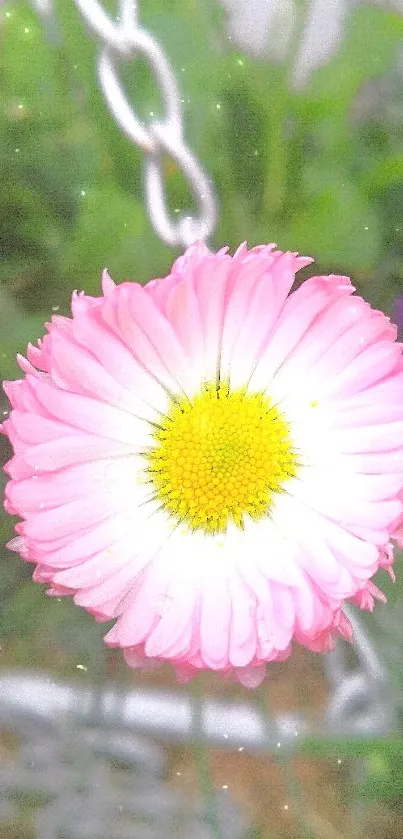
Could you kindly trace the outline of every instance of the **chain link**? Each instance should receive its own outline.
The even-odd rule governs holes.
[[[138,26],[137,3],[132,0],[120,0],[120,13],[115,23],[96,0],[73,0],[90,30],[100,39],[103,45],[98,61],[98,77],[105,100],[113,116],[126,136],[145,152],[145,182],[146,204],[150,219],[159,237],[172,246],[186,247],[195,241],[207,239],[214,229],[217,215],[216,199],[208,177],[196,157],[186,144],[183,135],[183,119],[180,93],[170,63],[154,37]],[[139,119],[122,85],[119,75],[120,65],[138,56],[148,60],[160,92],[165,114],[163,121],[152,121],[147,125]],[[188,183],[197,211],[197,215],[173,217],[167,206],[163,161],[164,155],[169,155],[183,174]]]
[[[328,681],[332,689],[326,714],[327,722],[331,731],[341,731],[354,730],[358,733],[369,735],[393,730],[397,723],[397,704],[389,683],[388,672],[367,631],[363,620],[350,605],[346,604],[343,609],[352,625],[355,655],[355,664],[351,662],[350,650],[346,644],[339,642],[335,649],[324,658],[324,666]]]

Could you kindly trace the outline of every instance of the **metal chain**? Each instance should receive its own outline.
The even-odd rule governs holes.
[[[110,111],[122,130],[145,154],[145,189],[148,214],[158,236],[171,246],[185,247],[196,241],[208,239],[215,226],[217,213],[216,199],[208,177],[196,157],[186,144],[183,135],[183,119],[180,94],[173,71],[167,58],[153,36],[139,26],[136,0],[120,0],[120,13],[115,23],[96,0],[73,0],[89,28],[101,41],[103,46],[98,59],[98,77],[103,94]],[[119,75],[120,64],[131,60],[138,55],[148,60],[160,92],[165,113],[163,121],[155,121],[145,124],[139,119],[123,88]],[[182,172],[189,185],[197,210],[197,214],[173,218],[167,206],[163,166],[163,157],[168,154]]]
[[[324,669],[332,691],[326,713],[327,724],[331,732],[356,730],[357,734],[369,735],[380,734],[393,730],[397,721],[397,702],[390,685],[387,669],[383,664],[381,655],[377,650],[367,631],[363,620],[350,605],[346,604],[343,609],[352,626],[355,660],[352,664],[349,645],[339,642],[334,650],[324,657]]]

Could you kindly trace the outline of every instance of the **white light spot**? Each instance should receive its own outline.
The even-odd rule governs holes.
[[[80,193],[81,196],[84,197],[86,196],[86,192],[85,190],[81,190]]]
[[[367,231],[369,230],[369,227],[368,226],[364,226],[364,230]]]
[[[179,778],[182,774],[182,772],[178,771],[177,770],[176,774]]]
[[[244,751],[244,747],[242,746],[238,748],[238,752],[242,752]]]
[[[20,152],[20,148],[16,148],[15,151],[16,155],[17,154]]]
[[[281,743],[279,740],[277,743],[277,748],[280,748],[281,747]]]
[[[52,311],[56,312],[59,311],[60,307],[59,305],[54,305],[56,306],[52,306]]]
[[[216,109],[219,110],[221,109],[221,104],[219,103],[216,104]]]
[[[27,34],[30,32],[30,29],[27,27],[24,28],[24,33]]]
[[[340,765],[342,764],[342,760],[339,758],[337,762],[339,766]]]
[[[237,59],[237,64],[242,67],[244,66],[244,62],[241,58]]]
[[[86,672],[88,671],[88,668],[85,666],[81,664],[77,664],[76,667],[76,669],[81,671]]]
[[[287,804],[284,805],[284,810],[287,811],[288,811],[289,807],[289,805]]]
[[[10,18],[11,17],[11,13],[10,11],[6,11],[5,14],[6,18]]]
[[[228,790],[228,786],[229,785],[225,784],[223,786],[222,784],[222,789],[224,790]]]
[[[22,110],[24,106],[22,106],[24,105],[20,103],[19,105],[18,103],[18,109],[21,110]]]
[[[154,112],[152,111],[149,112],[150,117],[154,117]]]

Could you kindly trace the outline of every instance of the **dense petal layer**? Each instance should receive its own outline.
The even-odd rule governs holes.
[[[394,325],[357,295],[347,277],[311,277],[292,292],[296,272],[311,260],[264,245],[248,251],[243,244],[232,258],[225,249],[215,254],[199,243],[178,259],[167,277],[149,282],[144,288],[131,282],[116,286],[104,271],[103,297],[96,299],[81,293],[73,295],[72,318],[53,317],[45,337],[18,359],[25,378],[4,384],[13,409],[3,426],[15,453],[7,465],[6,509],[22,518],[9,547],[36,565],[34,580],[48,584],[50,595],[69,595],[99,620],[116,620],[105,641],[122,649],[130,666],[145,666],[160,660],[171,660],[183,681],[201,669],[212,669],[253,688],[263,679],[267,662],[288,658],[294,641],[316,651],[331,649],[338,634],[350,639],[351,629],[342,609],[347,600],[367,610],[384,597],[370,579],[380,567],[393,576],[393,540],[403,544],[403,360]],[[244,394],[260,394],[289,435],[293,455],[268,504],[229,518],[221,532],[209,531],[186,519],[186,506],[175,498],[180,515],[169,512],[161,483],[154,480],[149,457],[173,420],[172,405],[183,412],[206,385]],[[225,447],[214,443],[217,457],[227,456]],[[197,452],[192,452],[192,469],[197,469]],[[190,501],[193,512],[197,507],[197,495]]]

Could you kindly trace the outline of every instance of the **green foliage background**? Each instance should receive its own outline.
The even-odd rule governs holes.
[[[142,23],[159,38],[172,61],[183,93],[187,138],[213,179],[220,201],[220,218],[212,246],[276,241],[279,246],[315,256],[318,271],[351,274],[359,290],[375,305],[389,312],[396,294],[403,293],[403,73],[398,63],[403,39],[403,18],[368,4],[354,8],[337,54],[328,65],[315,71],[305,89],[296,91],[290,83],[293,54],[280,64],[257,60],[235,51],[226,37],[223,16],[214,0],[150,0],[142,5]],[[97,47],[85,31],[72,1],[58,0],[56,10],[60,33],[57,44],[47,39],[39,19],[24,1],[0,8],[0,153],[2,181],[0,204],[0,376],[7,379],[17,373],[14,355],[42,333],[42,324],[54,310],[67,313],[72,289],[98,294],[100,273],[105,264],[117,281],[130,278],[141,282],[167,272],[176,253],[157,240],[144,209],[142,186],[142,154],[122,136],[110,116],[97,87],[95,67]],[[48,603],[45,629],[43,625],[43,589],[28,582],[28,569],[8,554],[2,559],[0,633],[19,664],[46,663],[46,633],[51,631],[54,644],[60,649],[59,672],[69,672],[78,660],[94,669],[102,667],[104,650],[100,640],[103,630],[70,603]],[[362,795],[397,803],[403,799],[403,751],[383,745],[370,753]],[[140,116],[160,112],[160,103],[149,68],[139,60],[124,68],[125,84]],[[379,635],[399,692],[402,688],[402,623],[396,605]],[[179,172],[167,160],[167,183],[172,208],[189,207],[189,196]],[[3,543],[11,536],[12,523],[4,517],[0,519],[0,533]],[[388,592],[394,603],[399,604],[401,584]],[[116,4],[104,2],[105,7],[116,13]]]

